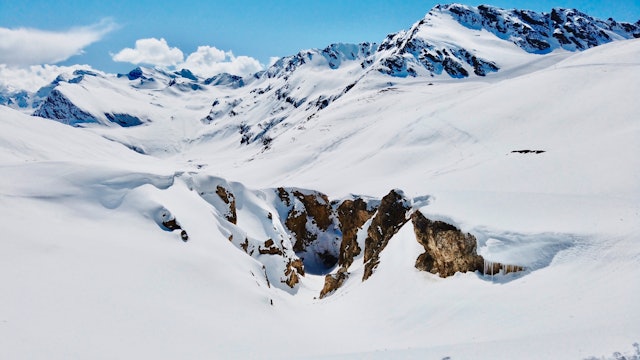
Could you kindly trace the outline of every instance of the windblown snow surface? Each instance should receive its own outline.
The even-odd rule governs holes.
[[[279,134],[266,149],[224,139],[215,124],[200,123],[207,110],[177,131],[176,119],[144,125],[137,129],[93,126],[77,128],[0,107],[0,359],[209,359],[213,358],[282,359],[446,359],[579,359],[628,351],[640,338],[640,39],[610,43],[580,53],[558,52],[543,56],[531,54],[526,67],[468,79],[394,78],[372,72],[327,109]],[[238,183],[238,221],[248,233],[264,233],[266,225],[253,214],[261,208],[260,190],[286,185],[318,190],[338,199],[352,193],[381,197],[394,187],[419,200],[414,205],[431,218],[446,220],[477,236],[479,252],[487,259],[526,266],[524,273],[491,276],[465,272],[446,279],[414,269],[415,260],[422,251],[408,222],[382,252],[378,270],[365,283],[354,277],[333,295],[317,300],[325,278],[307,274],[294,292],[267,283],[262,265],[229,243],[212,208],[193,188],[194,180],[213,175]],[[189,234],[188,242],[158,225],[158,214],[168,208]],[[107,137],[160,150],[163,140],[173,150],[142,155]],[[517,153],[513,150],[539,150],[543,153]]]

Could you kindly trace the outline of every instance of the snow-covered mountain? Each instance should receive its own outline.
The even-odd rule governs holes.
[[[120,358],[125,357],[182,358],[583,358],[630,350],[640,333],[639,290],[640,176],[639,144],[640,42],[639,25],[602,21],[573,10],[555,9],[546,14],[481,6],[438,5],[409,29],[375,44],[335,44],[280,59],[265,71],[243,79],[227,73],[204,79],[186,69],[170,71],[140,67],[120,76],[85,70],[60,76],[23,106],[0,106],[0,215],[3,231],[0,259],[0,358]],[[31,105],[36,116],[23,114]]]
[[[257,144],[265,148],[283,132],[301,125],[353,89],[382,74],[391,76],[385,81],[391,86],[405,77],[430,77],[436,80],[489,76],[486,81],[498,78],[497,73],[531,72],[536,66],[545,67],[575,52],[613,41],[640,37],[640,24],[619,23],[611,19],[604,21],[593,18],[576,10],[554,9],[549,13],[502,9],[486,6],[472,7],[455,4],[436,7],[408,30],[389,35],[381,44],[334,44],[322,49],[311,49],[278,60],[265,71],[245,79],[226,74],[203,80],[186,69],[174,72],[138,68],[116,77],[83,71],[63,79],[59,78],[38,95],[37,107],[34,115],[74,124],[93,123],[133,126],[154,121],[167,122],[185,107],[196,108],[204,123],[213,124],[211,132],[233,138],[243,144]],[[204,104],[211,105],[209,114],[200,110]],[[175,103],[181,103],[176,110],[166,111]],[[136,144],[136,148],[144,148],[143,144]],[[196,114],[188,114],[191,120]]]

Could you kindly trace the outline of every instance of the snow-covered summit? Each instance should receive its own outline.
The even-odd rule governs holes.
[[[570,51],[582,50],[613,41],[640,37],[640,24],[619,23],[612,19],[604,21],[571,9],[555,8],[549,13],[542,13],[526,10],[506,10],[501,8],[483,5],[475,7],[458,4],[436,5],[422,20],[413,25],[409,30],[391,34],[381,43],[375,61],[369,60],[378,71],[395,76],[439,75],[444,73],[455,78],[464,78],[473,74],[483,76],[527,61],[519,49],[532,54],[547,54],[559,49]]]
[[[575,9],[553,8],[550,13],[514,9],[510,10],[484,5],[473,7],[457,4],[438,5],[428,14],[443,13],[449,14],[460,23],[473,29],[484,29],[505,40],[511,41],[526,51],[533,53],[547,53],[559,48],[571,51],[582,50],[613,41],[640,37],[640,21],[635,24],[625,23],[619,23],[612,19],[604,21],[590,16]]]

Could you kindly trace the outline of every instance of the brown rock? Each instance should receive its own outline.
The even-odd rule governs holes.
[[[285,269],[285,273],[284,273],[287,278],[285,282],[289,287],[293,288],[299,281],[299,276],[304,276],[304,267],[302,261],[299,259],[293,259],[295,260],[290,260],[287,264]]]
[[[300,252],[304,250],[306,246],[305,245],[310,243],[315,240],[317,236],[307,231],[306,225],[307,221],[307,215],[306,211],[300,211],[292,210],[288,215],[285,221],[285,225],[294,236],[295,238],[293,242],[293,250],[296,252]]]
[[[278,189],[277,187],[278,196],[283,203],[288,207],[292,206],[291,205],[289,194],[283,187],[279,187]]]
[[[282,202],[289,207],[294,205],[292,201],[291,196],[296,198],[302,206],[297,208],[295,206],[289,213],[285,221],[285,225],[294,236],[295,240],[293,246],[294,252],[301,252],[305,250],[307,246],[317,239],[318,235],[308,231],[307,222],[310,221],[314,223],[320,231],[327,231],[332,223],[332,210],[327,196],[319,192],[312,192],[309,194],[305,194],[297,190],[293,190],[289,192],[283,188],[277,188],[278,195]]]
[[[390,240],[408,220],[407,216],[411,209],[410,201],[400,192],[393,190],[383,197],[376,213],[373,218],[368,230],[368,235],[365,241],[364,258],[364,268],[363,281],[369,278],[379,263],[379,255],[386,246]]]
[[[360,254],[361,250],[357,242],[357,235],[358,229],[362,227],[374,214],[377,209],[369,209],[367,204],[361,197],[354,200],[345,200],[337,207],[337,214],[342,234],[342,238],[338,262],[339,265],[346,269],[352,264],[354,257]]]
[[[222,199],[224,203],[228,205],[228,209],[226,214],[224,215],[227,220],[228,221],[234,224],[237,224],[237,220],[236,203],[234,195],[229,191],[223,187],[218,185],[216,189],[216,194]]]
[[[344,268],[340,268],[337,273],[333,274],[329,274],[325,276],[325,282],[323,288],[320,293],[319,298],[323,298],[328,295],[332,293],[340,287],[342,286],[343,282],[347,279],[349,274]]]
[[[431,221],[418,211],[411,216],[417,241],[424,247],[425,253],[421,254],[416,261],[416,268],[446,277],[453,275],[457,272],[478,271],[485,273],[497,274],[501,271],[505,273],[524,270],[521,266],[486,262],[476,251],[477,243],[475,237],[470,234],[462,232],[454,226],[440,221]]]
[[[282,250],[275,246],[274,247],[274,242],[272,239],[268,239],[264,244],[265,247],[259,247],[258,250],[260,254],[279,255],[283,255],[283,254]]]

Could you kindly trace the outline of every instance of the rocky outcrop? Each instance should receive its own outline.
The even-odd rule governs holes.
[[[311,228],[314,224],[318,231],[326,232],[332,223],[331,216],[332,211],[328,197],[324,194],[317,192],[304,192],[300,190],[292,190],[288,191],[283,188],[278,188],[278,195],[283,202],[292,208],[287,217],[285,223],[286,227],[295,235],[294,250],[298,252],[303,251],[308,246],[312,244],[318,237],[318,233]]]
[[[276,193],[277,199],[281,202],[280,211],[280,218],[289,234],[295,253],[302,259],[306,270],[310,273],[324,275],[334,267],[338,260],[340,241],[340,232],[332,204],[326,195],[316,191],[292,188],[277,188]]]
[[[612,19],[604,21],[590,16],[574,9],[555,8],[549,13],[542,13],[526,10],[507,10],[485,5],[474,7],[457,4],[438,5],[430,13],[448,13],[457,21],[465,26],[475,29],[484,29],[494,34],[499,38],[509,40],[524,50],[531,53],[548,53],[559,47],[569,51],[582,50],[603,44],[618,39],[640,37],[640,24],[619,23]]]
[[[236,205],[235,197],[232,192],[229,191],[225,188],[219,185],[216,188],[216,193],[222,200],[227,206],[227,210],[224,215],[225,219],[233,224],[237,224],[237,220]]]
[[[442,277],[448,277],[458,272],[479,271],[483,271],[484,260],[476,251],[477,243],[475,237],[470,234],[462,232],[454,226],[441,221],[434,221],[427,219],[420,211],[415,211],[411,218],[414,228],[416,239],[424,248],[425,252],[419,256],[416,262],[415,267],[420,270],[438,274]]]
[[[340,287],[341,287],[345,280],[348,278],[349,274],[346,269],[346,268],[342,267],[334,274],[329,274],[325,276],[325,282],[322,290],[319,296],[321,299],[328,295],[332,294],[334,292]]]
[[[476,251],[476,239],[471,235],[462,232],[454,226],[443,222],[429,220],[413,207],[424,205],[424,197],[417,198],[413,201],[407,198],[401,190],[393,189],[380,200],[353,195],[347,198],[331,201],[327,195],[317,191],[297,188],[279,188],[262,191],[251,191],[236,183],[230,183],[217,177],[189,175],[187,184],[215,209],[214,214],[225,221],[219,221],[220,230],[231,243],[264,265],[267,279],[284,290],[294,292],[305,274],[325,275],[325,282],[319,296],[323,298],[335,292],[350,278],[350,270],[358,260],[356,269],[363,272],[362,281],[366,280],[374,274],[380,262],[380,255],[394,236],[408,221],[412,220],[417,242],[421,244],[426,251],[417,258],[415,265],[418,269],[447,277],[459,272],[476,271],[493,274],[521,271],[522,267],[485,261]],[[157,223],[167,231],[183,230],[169,211],[163,208],[156,213]],[[250,232],[237,225],[245,222],[238,219],[237,206],[250,210],[239,215],[247,216],[247,223],[254,224]]]
[[[346,269],[352,264],[355,256],[359,255],[362,251],[357,242],[357,232],[374,214],[378,207],[373,207],[361,198],[343,200],[337,208],[337,215],[342,236],[338,261],[338,265]]]
[[[286,278],[285,282],[290,288],[294,288],[294,287],[299,281],[299,276],[304,276],[305,274],[303,263],[300,259],[295,259],[289,261],[286,265],[284,274]]]
[[[363,281],[370,277],[379,263],[379,255],[386,246],[389,241],[408,220],[411,208],[411,203],[400,190],[393,190],[382,199],[380,205],[368,229],[364,252],[364,268]]]
[[[437,274],[441,277],[451,276],[458,272],[480,271],[484,274],[494,275],[500,273],[505,274],[524,270],[523,266],[503,264],[496,262],[487,261],[481,256],[476,253],[477,243],[475,236],[465,233],[452,225],[441,221],[434,221],[427,219],[420,211],[415,211],[411,217],[417,241],[424,247],[425,252],[417,258],[415,268]]]
[[[272,239],[268,239],[264,244],[264,247],[259,247],[258,250],[260,254],[279,255],[283,255],[283,253],[281,249],[277,247]]]

